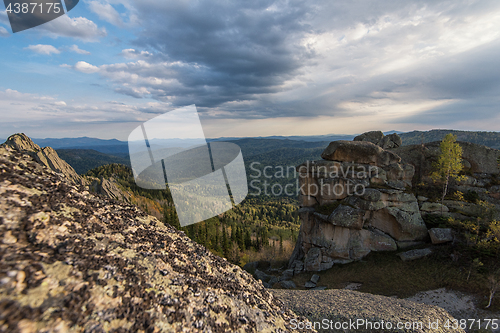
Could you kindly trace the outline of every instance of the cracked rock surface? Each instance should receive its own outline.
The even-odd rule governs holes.
[[[0,151],[0,332],[288,332],[287,325],[296,316],[249,274],[193,242],[181,232],[166,226],[155,218],[144,214],[137,207],[91,194],[37,162],[31,155],[25,154],[11,147],[2,147]]]

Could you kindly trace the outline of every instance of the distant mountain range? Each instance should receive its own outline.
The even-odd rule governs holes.
[[[242,151],[246,164],[256,161],[269,165],[297,165],[308,159],[319,159],[321,153],[329,142],[339,140],[352,140],[356,135],[333,135],[305,136],[281,136],[242,138],[235,137],[210,139],[207,141],[231,141],[239,145]],[[43,147],[48,146],[56,149],[61,158],[67,161],[81,175],[91,169],[105,164],[116,163],[130,165],[128,146],[127,142],[114,139],[107,140],[85,137],[80,138],[46,139],[32,139],[35,143]],[[395,131],[386,132],[385,134],[398,133],[401,137],[404,145],[408,145],[439,141],[448,133],[456,134],[458,140],[484,145],[496,149],[500,149],[500,132],[485,132],[463,131],[439,129],[428,131],[416,131],[404,133]],[[179,140],[179,146],[183,146],[186,140]]]

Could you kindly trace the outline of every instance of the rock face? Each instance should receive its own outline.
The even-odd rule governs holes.
[[[301,208],[299,212],[302,222],[301,228],[297,243],[289,263],[289,268],[294,270],[295,274],[301,271],[318,271],[327,269],[336,263],[345,263],[361,259],[372,251],[396,251],[399,243],[419,241],[428,238],[428,232],[421,216],[417,199],[414,195],[404,191],[411,186],[414,169],[411,165],[400,164],[400,157],[367,140],[350,141],[338,141],[330,143],[321,156],[326,160],[307,162],[297,167],[299,173],[300,199]],[[365,138],[380,137],[380,133],[367,133]]]
[[[130,195],[120,189],[117,184],[115,179],[112,176],[108,179],[101,177],[100,179],[94,178],[89,188],[94,192],[105,196],[112,199],[121,201],[129,203],[130,201]]]
[[[8,146],[33,157],[37,161],[55,172],[63,175],[67,178],[69,182],[75,185],[85,185],[88,183],[82,178],[76,172],[68,163],[61,159],[53,148],[49,147],[41,148],[37,145],[33,143],[31,139],[23,133],[10,136],[2,146]]]
[[[458,142],[462,148],[463,154],[464,165],[471,173],[480,178],[489,175],[495,175],[500,174],[500,170],[497,161],[500,156],[500,150],[493,149],[485,146],[466,142]],[[415,166],[418,175],[429,175],[432,171],[432,165],[437,159],[440,153],[440,142],[426,143],[423,147],[420,145],[410,145],[392,149],[391,151],[400,156],[403,162],[411,164]]]
[[[136,206],[96,196],[86,191],[81,192],[68,179],[42,166],[35,158],[36,154],[24,154],[8,146],[0,148],[0,317],[2,331],[11,332],[227,332],[268,332],[287,331],[286,324],[297,317],[245,271],[212,254],[175,229],[165,226],[155,218],[144,214]],[[23,149],[33,149],[37,147],[17,146]]]

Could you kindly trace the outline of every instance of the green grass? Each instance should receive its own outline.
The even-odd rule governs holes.
[[[441,246],[434,254],[426,258],[407,262],[403,262],[395,253],[371,253],[361,261],[343,265],[335,265],[329,270],[317,273],[320,277],[318,286],[326,286],[330,289],[340,289],[345,287],[347,283],[353,282],[363,284],[357,291],[387,296],[396,296],[400,298],[404,298],[412,296],[419,292],[436,289],[444,287],[455,290],[477,294],[485,294],[483,277],[475,274],[467,283],[466,279],[468,271],[452,261],[449,256],[447,246]],[[300,289],[310,279],[314,272],[307,272],[295,276],[293,280]]]

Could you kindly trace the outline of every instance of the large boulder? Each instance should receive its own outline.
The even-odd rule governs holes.
[[[368,141],[335,141],[330,143],[321,156],[324,159],[333,161],[350,162],[354,162],[362,164],[367,164],[381,166],[387,166],[393,163],[398,163],[401,161],[400,157],[393,153],[385,150],[378,146]]]
[[[453,236],[452,229],[450,228],[433,228],[429,230],[429,234],[432,242],[434,244],[439,244],[453,241]]]
[[[401,138],[398,134],[394,133],[386,136],[380,131],[370,131],[355,137],[353,141],[367,141],[379,146],[384,149],[395,148],[401,146],[402,142]]]
[[[331,268],[334,264],[351,262],[362,258],[372,251],[395,251],[398,247],[397,243],[419,241],[428,237],[427,229],[420,213],[417,199],[413,194],[405,192],[406,188],[411,186],[415,168],[410,165],[400,164],[398,156],[373,143],[385,138],[381,132],[370,132],[352,142],[346,141],[331,142],[322,155],[325,160],[317,161],[308,161],[298,166],[300,194],[299,200],[301,207],[299,213],[302,223],[297,242],[289,262],[289,267],[296,273],[302,271],[319,271]],[[304,262],[299,266],[297,262]]]
[[[289,323],[298,316],[288,309],[249,274],[240,268],[213,254],[204,247],[192,241],[183,233],[142,212],[138,207],[91,194],[87,191],[78,191],[67,179],[43,167],[30,156],[8,147],[0,149],[0,265],[1,269],[0,302],[1,332],[279,332],[288,331]]]

